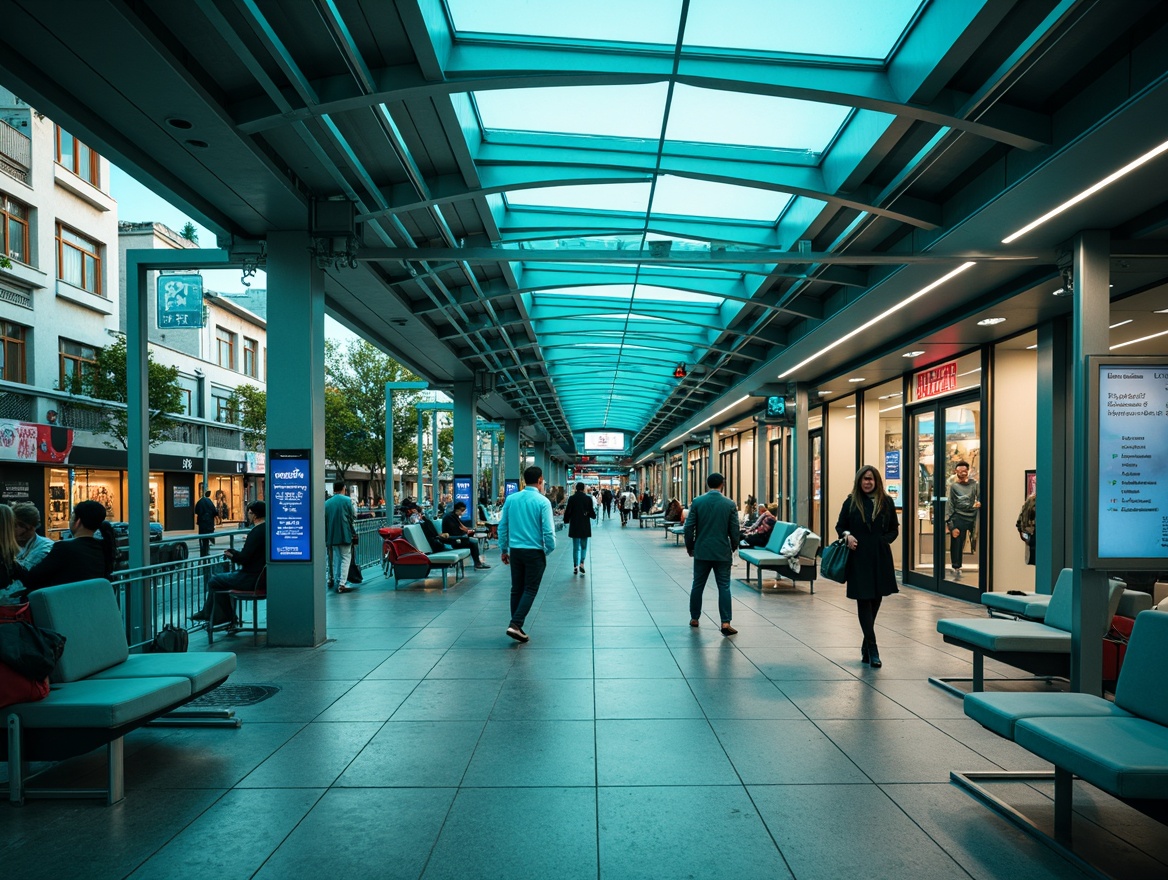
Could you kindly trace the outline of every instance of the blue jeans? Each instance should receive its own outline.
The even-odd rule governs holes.
[[[720,618],[723,624],[730,623],[732,617],[731,604],[730,579],[732,560],[721,561],[694,559],[694,575],[690,598],[690,609],[691,619],[698,620],[701,614],[702,596],[709,574],[713,571],[719,595],[718,600]]]
[[[522,627],[538,592],[543,574],[546,568],[546,556],[543,550],[519,548],[511,548],[509,555],[509,565],[511,572],[511,593],[510,597],[511,619],[511,626]]]
[[[579,567],[585,560],[587,552],[587,547],[589,538],[585,537],[581,538],[572,538],[573,552],[573,565]]]

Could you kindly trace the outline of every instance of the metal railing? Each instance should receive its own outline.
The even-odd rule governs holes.
[[[118,571],[111,577],[123,615],[128,640],[132,649],[145,646],[167,623],[186,630],[200,629],[201,625],[190,622],[190,616],[202,609],[206,596],[206,583],[211,575],[229,570],[230,566],[223,558],[223,549],[242,546],[248,529],[215,532],[216,544],[212,545],[208,557],[199,556],[199,538],[195,537],[172,539],[150,545],[151,552],[181,544],[187,545],[188,558],[153,564],[139,568]],[[127,610],[136,605],[147,609],[145,617],[149,624],[148,632],[137,633],[127,615]]]
[[[117,594],[131,648],[143,648],[167,623],[191,632],[204,630],[204,625],[190,620],[191,616],[202,609],[206,598],[206,583],[212,575],[228,571],[234,568],[223,559],[223,549],[241,547],[249,529],[214,532],[217,543],[212,545],[208,557],[199,557],[199,538],[195,536],[167,540],[150,544],[151,555],[167,556],[166,548],[186,544],[188,557],[115,572],[111,579]],[[358,539],[354,552],[357,564],[364,569],[382,565],[382,540],[377,530],[386,524],[386,519],[366,519],[355,522]],[[127,611],[136,602],[149,610],[145,616],[151,625],[150,632],[139,634],[132,631],[133,624],[126,617]]]
[[[23,182],[28,184],[28,174],[31,167],[31,140],[28,136],[14,128],[6,122],[0,121],[0,170]]]

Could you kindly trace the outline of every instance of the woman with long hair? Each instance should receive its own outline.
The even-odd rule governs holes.
[[[592,498],[585,491],[585,484],[577,481],[574,494],[568,499],[563,515],[573,547],[574,575],[585,573],[584,566],[588,541],[591,536],[591,520],[597,517],[595,505]]]
[[[847,566],[846,593],[848,598],[856,600],[859,620],[863,634],[862,661],[875,668],[882,666],[877,645],[874,625],[883,597],[898,592],[891,546],[899,535],[899,523],[894,502],[884,489],[882,478],[875,467],[866,464],[857,471],[852,491],[842,506],[836,526],[837,535],[845,541],[850,552]]]
[[[20,579],[28,591],[50,586],[96,578],[110,578],[115,568],[117,535],[106,519],[106,507],[97,501],[87,500],[74,505],[70,523],[72,539],[59,541],[44,559],[28,571],[21,571]]]
[[[0,590],[5,589],[17,578],[17,564],[15,560],[21,548],[16,539],[15,532],[15,516],[12,508],[5,504],[0,504]]]
[[[683,507],[678,499],[676,497],[670,501],[664,516],[664,522],[671,523],[680,523],[684,518]]]

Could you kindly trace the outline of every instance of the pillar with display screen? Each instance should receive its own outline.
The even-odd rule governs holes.
[[[295,471],[304,471],[307,496],[294,505],[301,512],[300,525],[308,534],[277,534],[277,521],[285,521],[288,529],[296,528],[290,508],[287,517],[280,515],[281,498],[275,497],[275,462],[269,479],[268,546],[268,583],[273,585],[267,604],[269,646],[314,647],[326,639],[325,591],[321,588],[325,581],[323,502],[318,493],[325,482],[323,438],[324,412],[324,275],[313,259],[308,232],[282,232],[269,234],[267,270],[269,290],[279,291],[279,308],[269,309],[267,325],[269,362],[267,390],[267,443],[272,450],[297,450],[305,454],[288,467],[288,479],[300,483]]]
[[[473,381],[455,382],[453,389],[453,473],[454,477],[453,496],[455,502],[461,501],[467,505],[462,521],[473,528],[477,506],[475,488],[478,484],[475,452],[477,443],[476,412],[477,393]]]
[[[516,486],[522,478],[523,466],[522,451],[520,447],[520,421],[516,419],[509,419],[504,422],[504,449],[503,453],[504,471],[503,490],[506,495],[509,482],[516,481]]]

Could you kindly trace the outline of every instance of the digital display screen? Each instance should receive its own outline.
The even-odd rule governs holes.
[[[786,398],[782,396],[771,396],[766,399],[766,414],[768,418],[781,418],[785,416],[787,411]]]
[[[623,451],[625,447],[625,437],[624,432],[607,431],[609,432],[584,432],[584,450],[589,451]]]
[[[465,525],[473,527],[475,506],[473,502],[472,491],[472,477],[468,475],[454,475],[454,481],[453,500],[456,506],[459,501],[467,506],[460,521]]]
[[[1168,364],[1111,360],[1098,365],[1094,378],[1095,430],[1094,480],[1096,524],[1093,555],[1101,567],[1122,567],[1119,563],[1139,567],[1141,561],[1154,560],[1160,568],[1168,557],[1168,502],[1164,501],[1168,484]]]
[[[519,481],[515,479],[506,479],[504,485],[504,496],[505,498],[519,491]]]
[[[271,450],[268,457],[270,465],[268,516],[270,524],[270,545],[269,559],[273,562],[304,562],[312,560],[312,537],[311,533],[312,495],[310,488],[311,461],[308,450]]]

